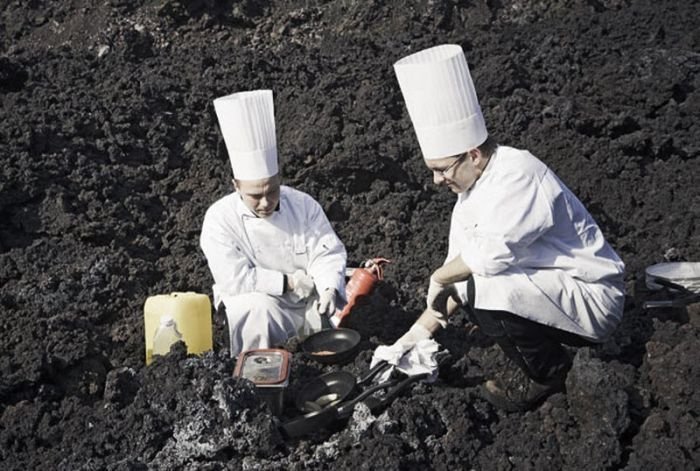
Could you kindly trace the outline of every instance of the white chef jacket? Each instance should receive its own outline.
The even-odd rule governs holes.
[[[311,196],[286,186],[281,186],[279,208],[268,218],[260,218],[247,208],[239,194],[234,192],[216,201],[208,210],[204,219],[200,242],[215,283],[213,287],[215,307],[223,302],[226,307],[232,344],[231,355],[252,348],[266,348],[298,333],[321,329],[318,319],[309,326],[309,315],[314,313],[311,300],[301,300],[293,293],[283,293],[283,274],[303,270],[313,278],[317,293],[333,287],[344,302],[346,254],[345,248],[335,233],[321,207]]]
[[[583,205],[546,165],[528,152],[500,145],[481,176],[471,188],[459,195],[452,214],[447,262],[458,255],[473,272],[475,286],[474,307],[479,309],[508,311],[539,323],[574,333],[593,341],[600,341],[609,336],[621,319],[624,303],[624,264],[604,238],[600,229]],[[463,303],[467,301],[466,282],[456,284]]]

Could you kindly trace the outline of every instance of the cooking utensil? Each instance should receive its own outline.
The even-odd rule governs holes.
[[[342,364],[352,359],[358,351],[361,338],[359,332],[351,329],[343,328],[336,329],[328,329],[320,331],[311,335],[304,340],[301,345],[302,352],[306,357],[323,364]]]
[[[428,377],[430,373],[423,373],[421,374],[408,376],[399,382],[384,395],[380,397],[374,396],[367,397],[363,402],[374,413],[386,406],[408,386],[411,384]]]
[[[342,327],[347,322],[348,316],[358,300],[362,297],[371,294],[377,282],[383,279],[383,265],[391,262],[390,260],[382,258],[376,258],[365,261],[362,267],[353,269],[350,279],[346,285],[346,298],[348,302],[343,309],[336,312],[330,319],[331,323],[336,327]]]
[[[332,393],[321,396],[314,401],[306,401],[303,405],[304,410],[310,412],[317,411],[329,405],[333,405],[340,402],[340,395],[337,393]]]
[[[682,294],[682,296],[680,297],[668,300],[655,300],[645,301],[643,304],[643,309],[675,307],[684,307],[694,303],[700,302],[700,293],[696,293],[685,287],[673,281],[657,276],[655,277],[648,277],[647,281],[659,286],[664,287]]]
[[[257,393],[268,405],[273,415],[280,415],[283,409],[284,390],[288,387],[291,364],[291,353],[282,349],[257,349],[241,352],[237,358],[234,376],[248,379],[255,384]]]
[[[336,395],[336,403],[346,400],[356,387],[366,384],[383,371],[390,366],[387,362],[383,361],[379,363],[366,374],[358,379],[353,375],[345,371],[338,371],[327,373],[313,379],[303,387],[295,397],[295,404],[300,411],[305,412],[313,412],[325,396]]]
[[[669,262],[652,265],[646,268],[646,284],[649,289],[656,290],[660,289],[664,284],[655,282],[656,278],[670,281],[694,292],[700,292],[700,262]]]
[[[405,388],[412,383],[425,378],[427,374],[409,376],[402,380],[394,379],[367,388],[354,398],[343,402],[352,392],[357,385],[365,384],[390,365],[385,362],[381,362],[362,378],[357,379],[352,375],[343,371],[328,373],[318,377],[301,390],[296,399],[297,408],[306,414],[282,424],[282,431],[289,437],[297,437],[311,433],[327,426],[336,420],[349,417],[358,402],[363,401],[367,404],[373,412],[386,405]],[[337,394],[338,398],[330,403],[325,407],[319,408],[318,400],[331,394]],[[378,398],[371,396],[377,391],[389,389],[383,398]]]

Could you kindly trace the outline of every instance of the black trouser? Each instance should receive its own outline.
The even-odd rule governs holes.
[[[228,321],[226,309],[222,301],[213,316],[213,327],[214,333],[213,338],[215,351],[230,350],[230,341]]]
[[[473,308],[476,289],[472,276],[468,282],[467,287],[470,310],[474,320],[479,326],[484,334],[494,339],[508,357],[526,373],[533,380],[541,382],[551,378],[564,371],[570,366],[570,361],[563,345],[582,347],[596,344],[578,335],[532,321],[507,311],[493,311]]]

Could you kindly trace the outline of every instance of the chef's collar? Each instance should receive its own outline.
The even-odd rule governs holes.
[[[471,187],[463,192],[464,196],[470,194],[484,179],[484,177],[490,176],[490,170],[492,167],[491,163],[493,159],[495,159],[496,155],[498,151],[498,148],[496,148],[487,161],[486,165],[482,171],[482,173],[478,179],[473,183]]]
[[[235,192],[238,196],[237,204],[239,204],[241,208],[241,215],[247,217],[254,218],[258,218],[262,219],[245,204],[242,198],[240,193],[237,191]],[[281,206],[281,202],[283,197],[280,193],[280,199],[276,207],[275,206],[274,212],[279,213]]]
[[[497,153],[496,149],[489,157],[483,170],[482,169],[482,173],[481,177],[483,177],[489,171],[492,166],[491,163],[493,159],[495,159]]]

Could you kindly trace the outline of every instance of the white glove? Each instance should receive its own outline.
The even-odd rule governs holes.
[[[414,323],[408,331],[393,344],[388,346],[384,345],[376,347],[372,362],[376,364],[375,360],[384,360],[393,365],[397,365],[402,356],[416,345],[419,341],[431,338],[431,332],[420,324]]]
[[[426,373],[430,373],[430,383],[436,379],[437,364],[434,360],[434,354],[438,349],[438,344],[430,338],[432,333],[420,324],[414,324],[400,339],[390,346],[377,346],[370,363],[370,368],[374,367],[380,361],[386,361],[391,367],[385,370],[375,378],[375,382],[383,382],[388,380],[395,367],[408,375]]]
[[[404,353],[413,348],[419,341],[431,338],[432,333],[422,325],[415,322],[408,331],[401,337],[395,342],[403,347],[403,353]]]
[[[302,270],[297,270],[296,272],[288,277],[289,284],[292,292],[294,294],[300,299],[306,299],[313,293],[315,286],[312,277]]]
[[[392,365],[398,365],[400,359],[410,348],[407,349],[402,345],[397,342],[391,345],[381,345],[376,348],[371,361],[370,367],[372,367],[381,360],[383,360]]]
[[[330,316],[334,314],[336,310],[336,290],[333,288],[328,288],[320,294],[319,299],[317,303],[317,309],[319,314],[323,315]]]
[[[439,310],[434,306],[436,298],[440,295],[439,294],[445,289],[445,285],[434,280],[435,279],[431,276],[427,295],[426,302],[426,307],[430,309]]]

